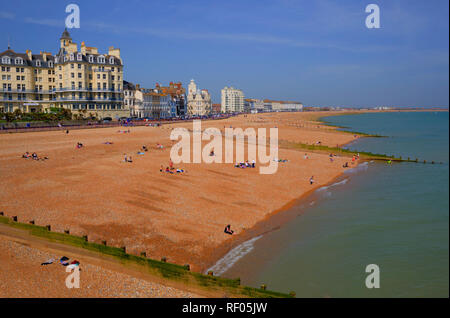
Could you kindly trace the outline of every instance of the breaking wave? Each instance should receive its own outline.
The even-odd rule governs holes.
[[[230,268],[240,259],[254,249],[254,242],[261,238],[262,234],[249,240],[237,246],[231,250],[222,258],[214,265],[207,270],[206,273],[209,271],[213,271],[214,275],[219,276],[226,272]]]

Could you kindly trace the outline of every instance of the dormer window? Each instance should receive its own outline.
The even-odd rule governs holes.
[[[103,56],[99,56],[98,59],[98,63],[105,63],[105,57]]]
[[[64,57],[64,62],[68,61],[68,57],[66,54]]]
[[[41,61],[40,60],[36,60],[36,66],[40,67],[41,65]]]
[[[110,57],[109,59],[109,63],[112,64],[114,64],[114,57]]]
[[[52,68],[53,66],[53,61],[49,61],[48,64],[48,66]]]
[[[93,63],[94,62],[94,58],[91,54],[89,57],[89,63]]]
[[[19,57],[20,58],[16,58],[15,61],[15,63],[21,65],[23,64],[23,59]]]
[[[82,55],[83,54],[79,53],[77,55],[77,61],[81,61],[82,59]]]
[[[70,60],[73,61],[74,59],[74,55],[72,52],[70,55]]]
[[[10,64],[10,58],[6,56],[4,57],[2,57],[2,63],[5,64]]]
[[[57,57],[55,57],[55,63],[58,63],[59,62],[59,58]]]

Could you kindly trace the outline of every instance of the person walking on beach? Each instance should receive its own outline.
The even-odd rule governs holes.
[[[314,176],[311,176],[311,177],[309,180],[311,186],[314,182]]]

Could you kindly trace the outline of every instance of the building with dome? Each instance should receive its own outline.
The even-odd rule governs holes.
[[[196,84],[193,78],[188,85],[187,108],[187,114],[190,116],[205,116],[211,114],[212,106],[211,97],[209,92],[205,89],[198,89]]]

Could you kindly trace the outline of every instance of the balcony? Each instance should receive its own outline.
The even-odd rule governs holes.
[[[123,93],[123,91],[119,89],[108,89],[82,88],[78,88],[72,87],[74,88],[58,88],[53,91],[56,92],[73,92],[71,91],[80,92],[104,92],[119,93]]]

